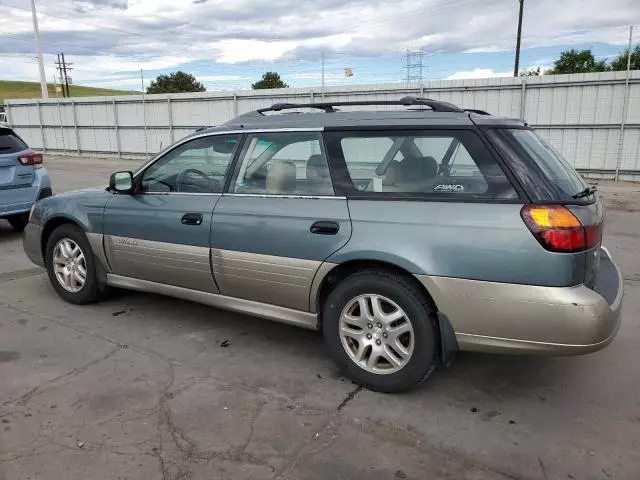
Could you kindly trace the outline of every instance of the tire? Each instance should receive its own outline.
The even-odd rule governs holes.
[[[350,275],[341,281],[329,295],[322,308],[323,335],[332,357],[346,377],[373,391],[392,393],[408,390],[422,383],[433,371],[436,364],[438,339],[436,310],[431,300],[410,278],[394,272],[382,270],[367,270]],[[377,303],[385,321],[362,323],[361,300],[369,307],[364,317],[369,319],[374,311],[373,302]],[[343,312],[348,313],[350,319],[358,319],[356,323],[346,325],[349,332],[343,336]],[[361,337],[365,349],[359,364],[356,357],[362,352],[359,341],[353,340]],[[407,322],[412,330],[399,337],[396,332],[409,329]],[[387,322],[396,315],[405,314],[400,320]],[[404,364],[392,364],[391,358]],[[391,339],[397,337],[401,345]],[[369,365],[375,355],[374,366]]]
[[[63,224],[55,229],[48,238],[46,246],[45,257],[46,268],[51,284],[61,298],[70,303],[82,305],[92,303],[100,299],[102,295],[97,277],[96,263],[93,252],[84,232],[77,226],[73,224]],[[67,246],[74,245],[78,247],[84,260],[75,264],[70,264],[70,268],[75,267],[82,278],[81,268],[77,265],[83,266],[85,271],[84,282],[81,286],[77,276],[72,275],[73,288],[71,290],[63,286],[63,281],[59,280],[55,270],[55,263],[65,256],[59,256],[54,260],[54,254],[58,245],[65,240]]]
[[[29,213],[20,214],[9,216],[7,219],[13,229],[19,232],[23,231],[29,221]]]

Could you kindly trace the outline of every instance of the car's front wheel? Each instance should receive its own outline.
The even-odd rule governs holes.
[[[410,278],[394,272],[378,270],[368,270],[353,274],[341,281],[329,295],[324,305],[322,321],[324,337],[332,355],[345,375],[360,384],[372,390],[386,392],[397,392],[409,389],[424,381],[434,369],[437,347],[436,313],[432,303],[425,293]]]
[[[23,213],[21,214],[13,215],[8,217],[7,219],[13,229],[19,232],[23,231],[29,221],[29,213]]]
[[[84,232],[77,225],[63,224],[55,229],[48,238],[46,246],[46,268],[52,285],[61,298],[71,303],[78,304],[85,304],[93,302],[99,299],[101,293],[97,279],[94,255]]]

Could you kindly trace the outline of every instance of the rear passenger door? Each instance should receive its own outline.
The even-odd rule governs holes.
[[[305,311],[309,311],[309,296],[314,275],[324,260],[347,242],[352,231],[346,199],[335,196],[321,135],[318,131],[298,132],[266,132],[247,135],[228,190],[217,204],[213,216],[212,239],[212,262],[215,278],[222,294]]]

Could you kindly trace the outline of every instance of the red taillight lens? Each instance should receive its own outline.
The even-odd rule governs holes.
[[[43,167],[43,153],[31,152],[29,153],[23,154],[18,157],[20,163],[25,166],[33,166],[35,169]]]
[[[601,224],[584,226],[580,221],[570,210],[563,206],[551,206],[525,205],[521,211],[521,216],[528,228],[545,249],[557,252],[576,252],[589,249],[599,244],[601,240]]]

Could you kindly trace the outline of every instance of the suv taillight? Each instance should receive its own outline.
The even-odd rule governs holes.
[[[528,228],[543,247],[549,251],[558,252],[577,252],[589,249],[599,244],[601,240],[601,224],[589,225],[583,225],[577,217],[566,207],[553,205],[549,206],[528,204],[521,209],[521,216]]]
[[[18,157],[18,161],[25,166],[33,166],[35,169],[43,167],[43,153],[31,152],[29,153],[23,154]]]

